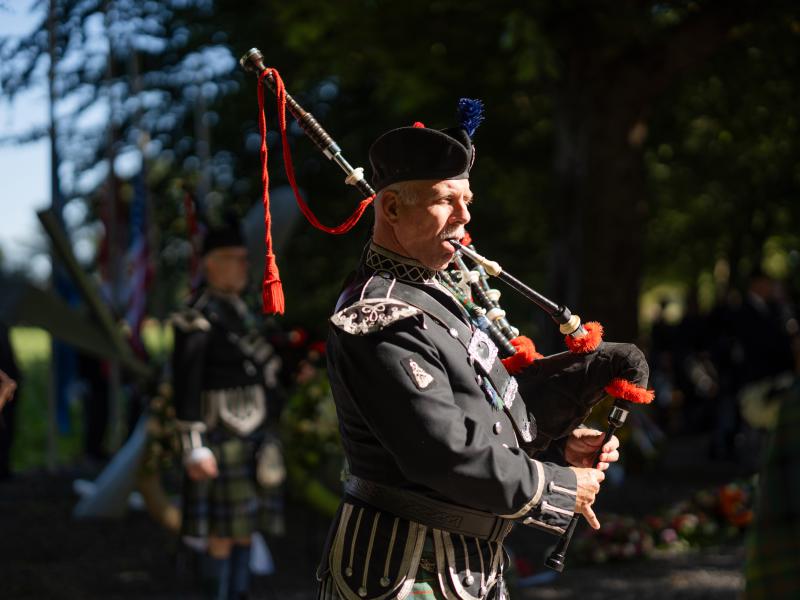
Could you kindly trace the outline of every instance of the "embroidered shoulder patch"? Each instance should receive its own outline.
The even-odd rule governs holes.
[[[366,335],[380,331],[398,321],[422,314],[422,311],[399,300],[380,298],[378,299],[364,299],[335,313],[330,319],[332,324],[348,333],[356,335]]]
[[[401,360],[401,363],[409,376],[419,390],[428,390],[435,386],[435,380],[432,374],[425,370],[426,363],[418,354],[413,354]]]

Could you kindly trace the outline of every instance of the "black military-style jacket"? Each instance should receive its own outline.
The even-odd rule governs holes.
[[[343,445],[351,473],[359,479],[498,516],[511,522],[518,521],[559,535],[574,513],[577,478],[568,467],[538,461],[530,455],[536,424],[489,338],[474,326],[456,299],[439,283],[435,273],[416,263],[372,244],[353,283],[345,290],[333,318],[328,344],[329,373],[339,419]],[[437,574],[446,597],[484,598],[501,579],[503,564],[502,535],[484,540],[396,516],[356,497],[346,496],[332,533],[332,543],[322,565],[343,598],[401,598],[408,594],[419,566]]]
[[[226,435],[245,437],[263,425],[268,416],[267,397],[276,384],[276,377],[280,362],[273,349],[255,329],[250,314],[241,298],[206,289],[184,309],[172,315],[174,343],[172,362],[173,393],[176,416],[183,433],[184,446],[187,451],[203,446],[207,435],[216,430],[224,431]]]

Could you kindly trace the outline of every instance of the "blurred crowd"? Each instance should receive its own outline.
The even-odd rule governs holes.
[[[662,428],[669,434],[711,433],[708,450],[710,458],[725,460],[758,460],[750,451],[774,424],[781,401],[791,389],[800,370],[800,328],[797,317],[797,299],[783,283],[758,270],[750,276],[745,293],[729,293],[705,313],[700,311],[696,290],[690,290],[682,318],[676,322],[670,322],[671,300],[663,299],[652,327],[650,351],[651,385],[656,391],[655,414]]]

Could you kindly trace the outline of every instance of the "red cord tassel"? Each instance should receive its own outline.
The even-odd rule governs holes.
[[[343,234],[350,230],[358,221],[366,209],[374,201],[374,195],[362,200],[354,212],[341,224],[335,227],[329,227],[321,224],[299,193],[296,181],[287,134],[286,113],[286,92],[284,84],[277,70],[270,68],[264,70],[259,77],[258,95],[259,115],[259,126],[261,137],[261,145],[260,152],[262,165],[262,197],[265,213],[265,240],[266,260],[262,290],[263,312],[267,314],[274,313],[283,314],[285,306],[283,292],[276,260],[272,250],[271,227],[271,218],[269,208],[269,190],[267,135],[266,119],[264,109],[264,93],[263,78],[270,74],[275,81],[279,126],[282,142],[285,171],[297,203],[307,220],[316,228],[331,234]]]
[[[519,373],[529,366],[544,355],[537,352],[533,341],[526,336],[519,336],[509,341],[517,351],[514,355],[501,359],[501,361],[510,375],[515,375]]]
[[[610,395],[633,403],[642,404],[648,404],[652,402],[654,398],[654,391],[640,387],[626,380],[619,378],[615,378],[605,387],[605,391]]]
[[[593,351],[597,349],[602,341],[603,333],[603,328],[601,324],[597,322],[589,322],[583,324],[588,334],[579,338],[575,338],[569,335],[565,336],[565,342],[570,352],[577,354],[585,354]]]
[[[261,142],[260,153],[262,164],[262,200],[264,208],[265,240],[265,265],[262,283],[262,309],[265,314],[284,314],[285,303],[280,276],[275,257],[273,253],[271,233],[271,216],[269,202],[269,176],[267,166],[268,160],[267,135],[266,119],[264,111],[264,94],[262,80],[271,70],[266,70],[259,78],[258,94],[259,112],[259,127],[261,135]]]

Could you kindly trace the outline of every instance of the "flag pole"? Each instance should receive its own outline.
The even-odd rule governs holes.
[[[48,94],[49,102],[48,106],[50,151],[51,185],[51,209],[60,219],[62,215],[62,208],[58,171],[59,163],[57,147],[57,137],[55,115],[55,104],[56,100],[55,85],[55,70],[57,59],[56,20],[56,0],[49,0],[48,7],[48,43],[49,63],[47,76],[48,80]],[[46,452],[46,468],[51,472],[55,470],[58,459],[56,411],[57,398],[60,382],[58,367],[58,342],[51,337],[50,368],[49,388],[47,395],[47,429]],[[55,254],[55,250],[51,248],[51,280],[53,287],[57,289],[57,274],[58,264]]]

